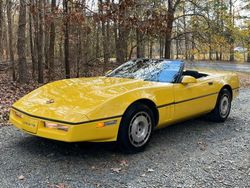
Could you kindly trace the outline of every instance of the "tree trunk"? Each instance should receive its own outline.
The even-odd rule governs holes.
[[[4,16],[4,20],[3,31],[3,37],[2,35],[3,42],[2,40],[3,44],[3,58],[5,58],[6,63],[9,59],[9,55],[8,42],[8,32],[7,23],[6,16]],[[5,6],[6,8],[6,5]]]
[[[25,1],[21,0],[20,1],[20,7],[18,25],[18,36],[17,45],[18,63],[18,69],[19,77],[18,81],[21,83],[26,83],[28,80],[28,74],[26,60],[26,39],[25,41],[26,35],[26,5]]]
[[[230,40],[229,38],[230,42],[229,42],[230,44],[230,59],[228,60],[233,61],[234,61],[234,40],[232,28],[234,28],[234,19],[233,8],[233,4],[232,0],[230,0],[229,3],[229,7],[230,23],[230,28],[231,26],[230,31]]]
[[[66,78],[70,78],[70,73],[69,56],[69,23],[68,6],[68,0],[63,0],[63,10],[65,18],[65,21],[64,26],[65,24],[64,31],[64,58],[65,72],[65,76]]]
[[[7,4],[7,13],[8,27],[9,45],[9,49],[10,59],[12,67],[12,78],[14,82],[16,80],[15,67],[14,57],[13,44],[13,40],[12,21],[11,11],[12,9],[12,2],[13,1],[9,0]]]
[[[248,46],[247,51],[248,52],[247,55],[247,62],[250,63],[250,37],[248,37],[248,44],[247,42]],[[250,29],[250,28],[249,27],[249,29]]]
[[[176,38],[175,43],[176,41],[176,59],[179,59],[179,42]]]
[[[82,69],[83,75],[84,76],[89,76],[89,64],[88,60],[89,58],[88,49],[89,43],[88,36],[86,32],[82,32],[82,31],[84,27],[81,27],[79,31],[80,44],[78,45],[80,46],[79,53],[79,61],[83,65],[79,66],[79,69]],[[100,53],[99,38],[99,23],[97,23],[96,28],[97,26],[97,30],[96,34],[97,36],[96,47],[96,52],[95,57],[98,58],[100,57]],[[82,0],[83,10],[82,9],[84,17],[86,18],[86,0]]]
[[[65,72],[65,76],[66,78],[70,78],[70,72],[69,55],[69,23],[70,19],[69,21],[68,8],[68,0],[63,0],[63,6],[65,19],[64,38],[64,56]]]
[[[160,56],[158,57],[163,58],[163,56],[164,46],[162,37],[160,35],[159,40],[160,50],[159,48],[160,52],[159,54]]]
[[[82,37],[81,37],[82,35],[81,30],[81,26],[79,26],[81,25],[77,26],[77,36],[78,40],[77,45],[77,57],[76,61],[77,65],[76,63],[77,68],[76,75],[77,79],[80,75],[80,67],[82,48]]]
[[[33,15],[33,19],[34,35],[34,51],[33,51],[35,59],[35,62],[33,63],[34,67],[34,71],[35,73],[38,72],[38,52],[39,40],[38,36],[39,30],[39,23],[38,12],[34,12]],[[38,9],[38,0],[32,0],[30,1],[34,4],[30,4],[34,6],[34,8]]]
[[[219,60],[222,61],[223,52],[222,51],[222,46],[220,44],[220,51],[219,56]]]
[[[99,38],[99,24],[97,21],[96,26],[96,38],[95,53],[95,57],[98,58],[100,57],[100,53]]]
[[[171,35],[172,31],[171,32],[169,31],[167,31],[165,35],[165,53],[164,58],[166,59],[170,59],[171,57]],[[173,30],[171,29],[173,28],[169,28],[170,31],[170,29]]]
[[[212,54],[211,41],[209,44],[209,60],[212,60]]]
[[[49,67],[48,63],[49,47],[49,40],[50,32],[50,28],[49,24],[47,24],[46,16],[47,12],[47,8],[46,8],[49,3],[49,0],[44,0],[43,8],[44,10],[43,16],[44,18],[44,61],[45,69],[47,69],[48,71]]]
[[[42,13],[43,7],[43,0],[39,0],[38,3],[38,7],[39,11],[38,16],[39,20],[38,29],[38,46],[38,81],[39,83],[43,83],[44,81],[43,68],[44,70],[44,45],[43,40],[44,42],[43,24],[43,11]]]
[[[0,0],[0,63],[3,59],[3,42],[2,44],[3,40],[3,0]]]
[[[165,53],[164,58],[169,59],[171,58],[171,40],[172,30],[174,19],[174,11],[175,11],[173,7],[173,2],[174,1],[170,0],[168,2],[167,20],[167,27],[165,35]]]
[[[154,43],[152,38],[150,41],[149,50],[149,58],[151,58],[152,60],[153,54],[153,47]]]
[[[49,81],[53,80],[53,78],[52,74],[54,70],[54,58],[55,42],[55,36],[56,38],[55,29],[54,15],[53,17],[56,6],[56,0],[52,0],[51,7],[51,11],[52,17],[50,25],[50,40],[49,45],[48,60],[48,64],[49,72],[48,70],[49,76]]]
[[[183,16],[183,25],[184,31],[182,32],[186,33],[184,35],[185,51],[185,58],[187,61],[188,57],[188,36],[186,32],[187,32],[186,19],[186,18],[187,17]],[[183,15],[187,14],[186,13],[185,6],[183,6]]]
[[[64,56],[64,50],[63,52],[64,44],[64,36],[62,35],[60,36],[59,47],[59,61],[61,64],[60,63],[61,72],[64,72],[65,71]]]
[[[144,58],[145,56],[144,48],[143,35],[141,31],[137,28],[136,31],[137,48],[137,58]]]
[[[234,41],[233,40],[235,39],[231,38],[230,41],[230,56],[229,61],[234,61]]]
[[[114,22],[114,33],[115,37],[116,51],[116,58],[117,62],[122,63],[124,63],[126,59],[127,55],[127,42],[126,40],[128,31],[127,30],[124,25],[123,21],[121,20],[125,18],[126,10],[127,9],[123,6],[120,5],[125,2],[121,0],[119,0],[119,5],[121,6],[119,10],[120,10],[120,12],[118,20]],[[113,5],[114,4],[114,0],[112,0]],[[124,8],[121,8],[122,7]]]
[[[30,50],[32,62],[32,77],[35,77],[36,67],[37,64],[35,55],[34,50],[33,34],[32,27],[32,14],[30,9],[29,14],[29,30],[30,46]],[[33,5],[34,5],[34,4],[33,0],[30,0],[30,4]]]
[[[102,36],[103,52],[104,62],[103,69],[103,73],[105,72],[106,66],[109,60],[109,51],[108,40],[107,36],[108,30],[107,32],[108,26],[106,27],[106,23],[108,25],[108,24],[110,24],[105,22],[104,18],[101,20]],[[99,2],[99,13],[104,17],[103,8],[103,1],[101,0],[97,1]]]
[[[119,58],[118,62],[123,63],[126,61],[127,53],[127,44],[126,40],[127,36],[127,29],[122,25],[120,25],[119,28],[119,41],[118,39],[119,46],[118,51],[119,49],[119,56],[118,60]]]
[[[104,67],[104,74],[106,71],[107,64],[109,63],[109,61],[111,53],[111,48],[110,44],[111,46],[110,37],[110,22],[108,18],[107,22],[106,31],[106,44],[107,42],[106,46],[107,44],[106,55],[106,61],[107,61]],[[110,10],[108,10],[107,12],[108,16],[110,14]],[[107,0],[107,4],[110,4],[110,0]]]
[[[193,61],[195,57],[194,55],[195,47],[195,36],[194,31],[198,30],[197,29],[196,27],[196,23],[193,17],[192,20],[192,30],[193,28],[192,37],[192,44],[191,42],[192,46],[192,50],[191,59]],[[193,5],[193,14],[196,14],[196,7],[197,6]]]
[[[216,49],[216,59],[217,61],[221,58],[219,58],[219,53]]]

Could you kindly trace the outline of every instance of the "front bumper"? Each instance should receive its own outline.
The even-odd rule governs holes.
[[[109,122],[111,121],[116,122],[111,125],[109,125],[102,127],[98,127],[97,125],[101,121],[93,121],[75,125],[71,125],[65,124],[60,123],[60,125],[68,126],[68,131],[49,128],[45,127],[45,120],[37,118],[32,117],[28,115],[21,113],[11,108],[10,117],[10,122],[17,128],[22,130],[27,133],[37,136],[46,138],[56,140],[67,142],[78,142],[82,141],[101,142],[116,141],[120,122],[122,117],[110,118],[104,122]],[[52,123],[58,123],[56,122],[49,122]]]

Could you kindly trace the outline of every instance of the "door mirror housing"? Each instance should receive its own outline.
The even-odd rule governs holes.
[[[184,76],[182,79],[181,83],[185,85],[192,83],[196,83],[197,82],[196,78],[195,78],[191,76]]]

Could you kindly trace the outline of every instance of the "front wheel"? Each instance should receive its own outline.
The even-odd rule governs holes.
[[[231,107],[232,96],[228,89],[225,88],[224,90],[223,88],[219,94],[215,108],[209,115],[211,120],[217,122],[224,122],[226,120],[230,113]]]
[[[118,134],[118,138],[117,140],[119,147],[123,152],[130,153],[136,153],[144,150],[150,139],[155,122],[153,114],[151,110],[145,105],[140,103],[137,103],[128,108],[128,109],[125,113],[122,119],[119,130]]]

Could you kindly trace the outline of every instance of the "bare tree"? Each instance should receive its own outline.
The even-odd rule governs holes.
[[[173,25],[173,23],[175,19],[175,12],[177,7],[180,3],[181,2],[180,0],[176,0],[176,2],[175,2],[172,0],[168,0],[167,15],[167,25],[165,33],[165,54],[164,56],[166,59],[170,59],[171,51],[171,40]]]
[[[137,29],[136,34],[137,46],[136,50],[137,48],[137,58],[143,58],[145,55],[144,49],[143,34],[140,30],[141,29]]]
[[[122,63],[126,60],[127,56],[127,39],[129,31],[128,30],[123,23],[124,22],[123,20],[126,16],[126,8],[125,4],[126,2],[122,0],[119,0],[119,5],[118,3],[119,8],[118,19],[114,24],[114,29],[116,52],[116,56],[117,62]],[[113,5],[114,4],[114,0],[112,0]]]
[[[10,59],[12,66],[12,78],[15,82],[16,79],[15,68],[14,56],[13,45],[13,35],[12,26],[13,28],[12,23],[12,16],[11,12],[12,8],[12,0],[8,0],[7,3],[7,13],[8,27],[8,31],[9,49]]]
[[[65,70],[66,78],[70,78],[70,72],[69,55],[69,23],[70,19],[69,21],[68,8],[68,0],[63,0],[63,6],[65,19],[64,22],[65,27],[64,25],[64,58]]]
[[[29,17],[29,32],[30,46],[30,50],[32,62],[32,75],[34,78],[35,74],[37,67],[36,68],[37,64],[35,53],[34,47],[33,36],[33,26],[32,28],[33,24],[32,25],[33,21],[32,14],[32,9],[34,5],[34,0],[30,0],[30,4]]]
[[[247,56],[247,62],[250,63],[250,34],[247,38],[247,53],[248,51]],[[249,23],[248,29],[249,35],[250,33],[250,25]]]
[[[52,17],[50,25],[50,39],[49,48],[48,57],[49,73],[49,80],[52,80],[53,79],[52,72],[54,69],[54,59],[55,43],[55,36],[56,38],[55,29],[55,24],[54,17],[56,5],[56,0],[52,0],[51,7],[51,11]]]
[[[18,24],[18,36],[17,45],[18,63],[18,69],[19,77],[18,81],[21,83],[24,83],[28,81],[28,74],[26,60],[26,39],[25,41],[26,35],[26,5],[25,1],[21,0],[20,1],[20,6]]]
[[[109,41],[108,37],[108,34],[109,22],[104,21],[107,19],[105,19],[104,10],[103,11],[104,7],[104,2],[102,0],[98,0],[99,6],[99,13],[100,13],[102,17],[101,21],[102,35],[103,51],[104,62],[103,71],[104,73],[107,64],[109,60],[109,52],[108,39]]]
[[[229,2],[229,13],[230,19],[229,17],[230,21],[230,39],[229,37],[230,42],[229,40],[230,46],[230,59],[228,60],[233,61],[234,61],[234,37],[232,33],[234,31],[232,30],[234,27],[234,20],[233,5],[233,1],[231,0]]]
[[[38,55],[38,81],[39,83],[43,83],[44,81],[44,77],[43,73],[44,67],[44,41],[43,43],[44,39],[43,24],[43,12],[42,14],[43,8],[43,0],[38,0],[38,11],[39,9],[38,18],[39,22],[38,27],[38,40],[39,42],[37,43]]]
[[[44,46],[43,45],[44,49],[44,61],[45,69],[48,69],[49,68],[48,61],[49,47],[49,43],[50,29],[50,25],[49,25],[47,20],[49,11],[48,10],[47,5],[49,4],[49,0],[44,0],[43,3],[43,7],[44,11],[43,15],[44,19]]]
[[[3,0],[0,0],[0,63],[3,59]]]

